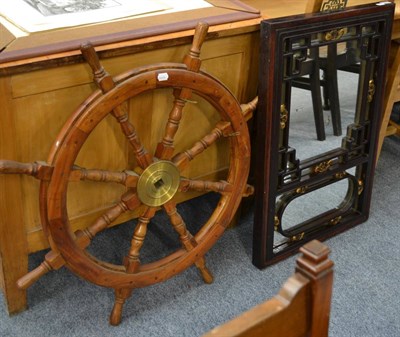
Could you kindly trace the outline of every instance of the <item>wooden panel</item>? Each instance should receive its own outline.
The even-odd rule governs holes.
[[[384,101],[384,106],[383,113],[379,135],[378,146],[378,154],[377,159],[379,159],[380,152],[384,141],[385,136],[390,135],[396,133],[396,129],[391,128],[388,133],[388,126],[394,103],[400,99],[400,93],[399,89],[400,81],[400,44],[396,41],[392,41],[391,46],[389,58],[389,65],[388,70],[386,87]]]
[[[27,272],[28,265],[27,250],[27,240],[25,235],[23,219],[23,209],[21,185],[21,176],[8,176],[0,175],[0,252],[0,276],[8,311],[11,313],[17,312],[26,308],[26,297],[25,292],[18,289],[14,281],[23,275]],[[16,145],[18,140],[11,102],[8,98],[10,95],[10,84],[8,79],[4,78],[0,78],[0,96],[2,100],[0,118],[0,158],[15,158],[17,149]]]
[[[254,307],[225,324],[214,329],[203,337],[225,336],[228,337],[250,337],[273,336],[298,337],[305,337],[310,328],[309,307],[307,303],[309,300],[309,280],[299,274],[295,274],[283,285],[283,289],[279,295]]]
[[[127,151],[127,144],[118,124],[112,116],[107,116],[98,126],[86,141],[76,161],[76,165],[91,169],[98,169],[116,171],[124,171],[127,167],[126,155]],[[88,210],[105,208],[118,200],[125,188],[116,184],[106,184],[91,182],[83,182],[79,183],[74,183],[70,184],[68,194],[68,207],[71,217],[76,218],[81,214],[85,214]]]
[[[63,67],[31,72],[12,76],[12,92],[14,98],[62,89],[92,82],[92,76],[89,66],[85,64],[78,64]],[[102,60],[102,64],[107,70],[113,76],[121,73],[133,68],[161,62],[182,62],[183,57],[188,50],[188,45],[175,47],[165,48],[156,50],[112,58]],[[251,49],[245,49],[246,44],[248,46],[252,39],[252,34],[246,34],[234,37],[235,43],[232,43],[232,37],[223,38],[216,40],[206,41],[202,49],[201,57],[203,61],[241,52],[252,54]]]

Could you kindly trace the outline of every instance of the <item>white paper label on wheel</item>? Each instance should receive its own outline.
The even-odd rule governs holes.
[[[169,77],[168,73],[159,73],[157,77],[158,81],[167,81]]]

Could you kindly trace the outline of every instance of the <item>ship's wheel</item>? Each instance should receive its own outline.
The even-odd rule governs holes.
[[[250,159],[250,143],[246,120],[240,105],[230,91],[216,79],[200,70],[199,52],[208,30],[207,24],[198,24],[194,38],[192,48],[182,64],[158,64],[132,70],[113,79],[102,67],[92,46],[88,44],[82,47],[82,53],[93,70],[95,81],[100,89],[94,93],[76,110],[60,133],[45,164],[34,164],[24,171],[41,179],[40,205],[44,230],[48,233],[51,249],[42,265],[19,280],[19,286],[24,289],[46,272],[64,265],[83,278],[95,284],[115,289],[116,299],[110,318],[111,324],[116,325],[120,323],[123,304],[134,289],[163,281],[181,272],[193,264],[198,268],[205,282],[211,283],[213,278],[205,263],[204,255],[222,234],[234,216],[243,195],[252,194],[252,188],[247,183]],[[85,142],[98,125],[110,114],[114,117],[131,148],[137,166],[119,172],[103,169],[83,169],[76,165],[76,160]],[[113,184],[118,183],[125,186],[124,192],[117,203],[84,229],[73,233],[69,219],[67,192],[71,181],[87,180]],[[163,134],[153,154],[147,151],[129,118],[125,103],[142,94],[171,87],[174,97],[172,109],[166,111],[167,120]],[[120,264],[106,262],[90,254],[87,249],[94,237],[107,228],[123,214],[135,210],[139,215],[129,248]],[[205,130],[204,135],[183,151],[176,151],[175,136],[178,131],[186,102],[191,99],[192,95],[198,96],[212,106],[219,115],[219,120],[211,130]],[[148,224],[158,212],[164,212],[170,226],[178,235],[181,247],[150,263],[141,263],[140,253],[146,237]],[[223,138],[229,141],[229,167],[225,179],[217,181],[185,178],[182,174],[194,159]],[[190,191],[214,192],[220,195],[219,201],[210,215],[196,233],[190,233],[183,217],[177,209],[176,194]]]

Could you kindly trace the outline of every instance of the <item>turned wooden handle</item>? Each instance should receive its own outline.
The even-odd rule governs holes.
[[[203,22],[199,22],[196,27],[193,39],[192,46],[190,50],[190,52],[194,54],[193,56],[198,57],[200,53],[200,50],[202,45],[205,40],[209,28],[208,24]]]
[[[89,41],[81,45],[81,52],[83,56],[91,68],[94,76],[94,80],[102,91],[104,93],[108,92],[116,86],[111,76],[109,75],[101,64],[98,56],[93,46]]]
[[[191,71],[198,72],[201,65],[201,61],[199,57],[200,51],[202,45],[205,40],[209,27],[207,23],[198,23],[198,25],[196,26],[194,35],[191,48],[188,54],[184,58],[183,62],[187,67],[187,69]]]
[[[46,254],[45,259],[39,266],[22,277],[17,281],[18,288],[22,289],[26,289],[29,287],[41,277],[48,273],[49,271],[61,269],[60,268],[65,265],[65,261],[59,253],[52,250]]]
[[[94,72],[98,72],[102,71],[103,67],[101,65],[98,57],[93,46],[90,42],[87,42],[81,45],[81,52],[83,56],[90,66]]]
[[[38,179],[44,180],[48,180],[51,178],[53,167],[44,162],[39,161],[32,163],[23,163],[15,161],[9,160],[0,160],[0,174],[23,174],[32,176]]]
[[[23,163],[15,161],[7,160],[0,160],[0,173],[5,174],[23,174],[32,175],[34,174],[37,167],[38,166],[33,163]]]
[[[247,103],[243,104],[241,104],[242,113],[246,121],[247,121],[253,117],[253,113],[257,107],[258,103],[258,96],[256,96],[253,100]]]
[[[48,273],[48,272],[52,270],[52,267],[46,262],[48,261],[43,261],[39,266],[22,277],[17,281],[17,285],[19,289],[25,290],[28,288],[41,277]]]

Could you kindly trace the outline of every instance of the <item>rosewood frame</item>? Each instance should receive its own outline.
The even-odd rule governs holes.
[[[255,179],[256,191],[253,246],[253,262],[258,268],[263,268],[296,253],[300,246],[313,239],[323,240],[346,230],[367,220],[369,213],[378,135],[381,119],[383,94],[394,7],[393,4],[378,5],[378,4],[351,7],[339,12],[301,15],[261,21],[261,41],[259,79],[259,103],[256,119]],[[296,156],[296,149],[292,148],[289,143],[291,80],[297,76],[295,62],[302,62],[302,58],[296,59],[293,55],[300,53],[304,54],[310,48],[325,46],[335,49],[337,43],[345,42],[348,39],[356,39],[361,50],[360,57],[361,61],[359,86],[354,124],[347,126],[347,133],[343,138],[341,147],[301,161]],[[348,190],[345,198],[340,206],[285,229],[281,226],[282,216],[287,205],[297,197],[337,182],[348,178]],[[326,33],[339,30],[345,27],[351,27],[356,33],[329,40],[322,37]],[[285,239],[277,244],[276,236],[277,231]],[[355,169],[355,174],[348,172],[351,168]],[[281,203],[275,203],[279,195]],[[301,39],[302,43],[292,43]]]

